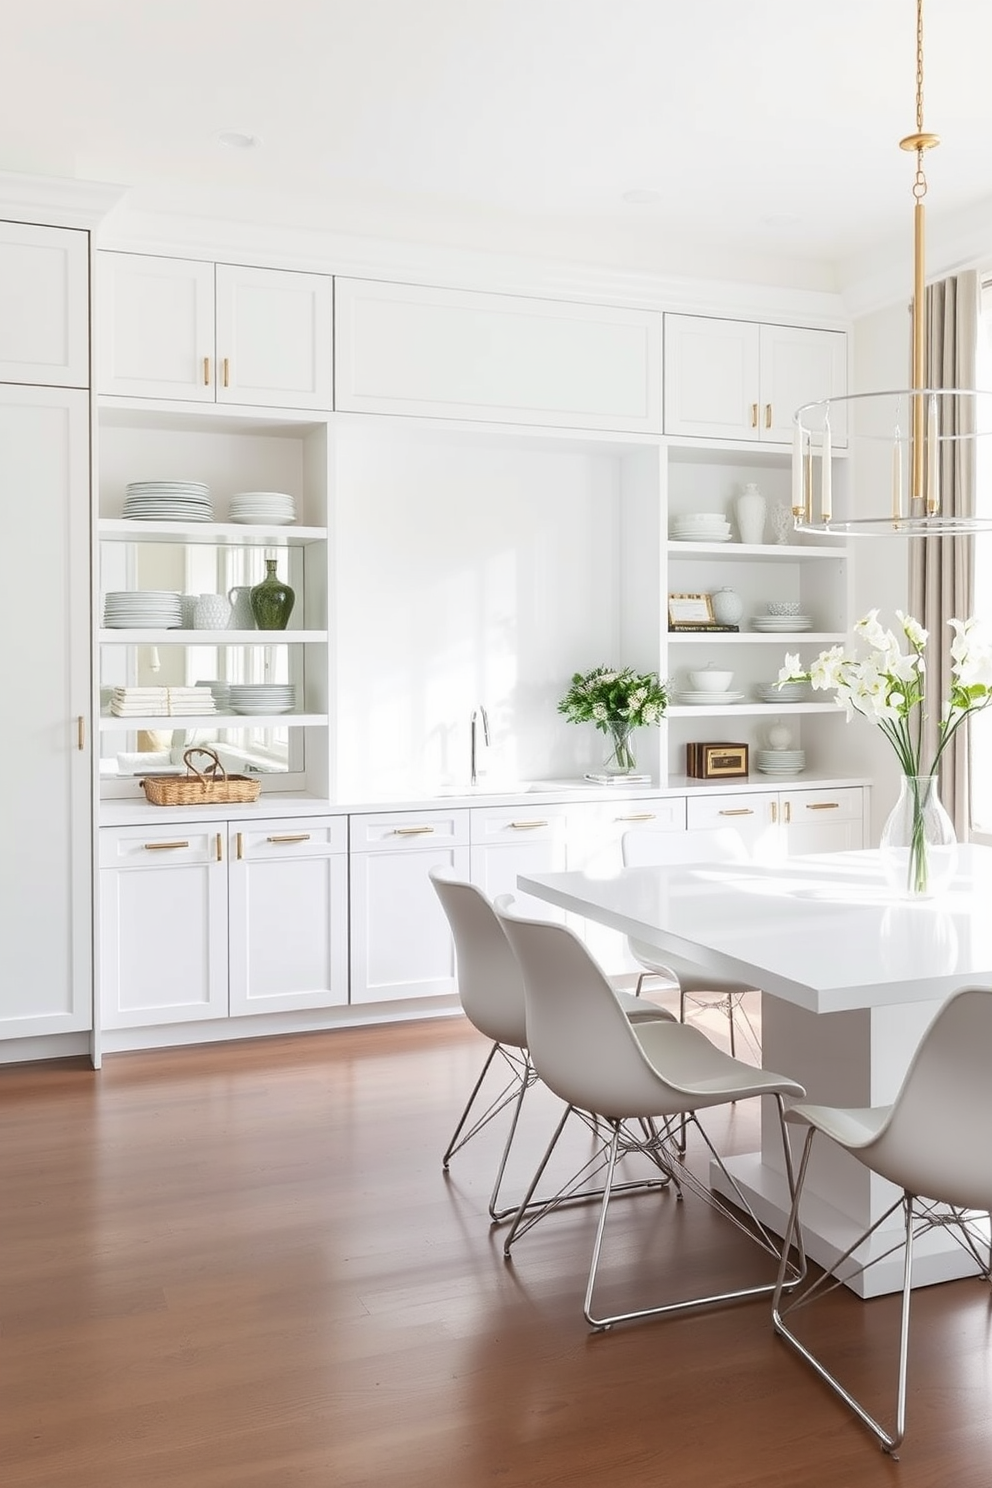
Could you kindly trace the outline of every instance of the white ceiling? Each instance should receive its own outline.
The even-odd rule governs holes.
[[[0,170],[125,184],[128,206],[530,254],[674,273],[723,273],[831,290],[887,244],[911,241],[913,157],[898,150],[898,139],[915,127],[915,0],[475,0],[84,0],[34,0],[5,10],[0,105]],[[987,216],[992,257],[992,5],[986,0],[929,0],[926,16],[926,123],[944,142],[928,159],[930,223]],[[216,143],[217,131],[234,129],[259,137],[256,150],[231,150]],[[624,201],[630,191],[660,193],[651,204]]]

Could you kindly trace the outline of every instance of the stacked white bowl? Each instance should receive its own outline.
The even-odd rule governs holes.
[[[792,776],[801,773],[805,767],[805,751],[801,749],[760,749],[756,751],[755,760],[757,770],[762,773],[775,776]]]
[[[740,701],[744,694],[730,691],[734,675],[732,671],[723,670],[708,666],[701,669],[689,671],[687,675],[688,688],[677,693],[677,700],[680,704],[692,706],[708,706]]]
[[[729,541],[731,536],[731,524],[722,513],[693,513],[673,516],[670,535],[677,541],[720,542]]]
[[[232,523],[266,525],[287,525],[296,521],[295,502],[293,496],[287,493],[263,491],[237,492],[231,496],[229,506],[229,519]]]

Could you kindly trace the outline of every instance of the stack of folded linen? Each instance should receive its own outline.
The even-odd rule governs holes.
[[[111,715],[119,717],[201,715],[214,713],[216,709],[213,696],[203,688],[193,687],[132,687],[118,686],[113,688],[110,703]]]

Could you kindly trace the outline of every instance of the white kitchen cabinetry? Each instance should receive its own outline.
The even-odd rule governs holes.
[[[347,817],[254,821],[231,825],[229,859],[230,1012],[231,1016],[346,1004],[348,1000],[348,894]]]
[[[101,1023],[107,1029],[174,1025],[292,1009],[326,1007],[347,1002],[347,830],[345,817],[271,819],[247,822],[193,821],[182,818],[162,825],[106,828],[100,832]]]
[[[76,389],[4,385],[0,387],[0,489],[3,493],[5,550],[4,609],[11,628],[3,662],[7,721],[0,746],[0,818],[3,842],[0,905],[0,1040],[68,1033],[91,1028],[91,923],[92,845],[89,623],[89,395]]]
[[[661,401],[661,317],[659,313],[494,294],[340,278],[335,279],[335,409],[618,431],[659,433]]]
[[[470,860],[470,878],[492,899],[501,894],[512,894],[521,908],[542,918],[564,919],[564,915],[554,910],[544,902],[521,893],[517,886],[517,874],[557,871],[567,867],[567,851],[573,807],[520,804],[516,806],[473,810],[470,814],[471,853]]]
[[[665,354],[665,434],[768,444],[791,444],[795,409],[810,401],[847,394],[847,337],[845,332],[667,313],[664,318]],[[844,446],[847,435],[842,409],[832,413],[833,446]]]
[[[468,810],[445,810],[434,805],[421,812],[357,815],[350,817],[350,927],[352,1004],[430,997],[456,992],[456,968],[450,928],[427,872],[440,865],[467,879],[470,867]]]
[[[226,1017],[228,1010],[228,888],[225,823],[193,824],[183,822],[172,825],[101,830],[100,836],[100,914],[101,1026],[108,1029],[191,1022]]]
[[[0,221],[0,382],[87,388],[89,381],[89,301],[88,234],[82,230]]]
[[[690,796],[687,803],[687,824],[690,829],[732,828],[738,832],[750,852],[761,861],[776,861],[788,855],[853,850],[865,846],[866,822],[865,793],[862,787],[812,788],[782,789],[763,792],[720,793],[710,797]]]
[[[108,251],[98,253],[98,391],[102,394],[252,406],[330,410],[332,391],[332,283],[331,276]]]

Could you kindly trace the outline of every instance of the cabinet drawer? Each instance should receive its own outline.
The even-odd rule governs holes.
[[[861,788],[853,787],[834,790],[820,789],[781,792],[780,799],[783,824],[796,825],[807,821],[812,822],[850,821],[861,820],[863,813],[863,792]]]
[[[778,792],[760,793],[721,794],[712,798],[689,797],[687,804],[687,825],[689,830],[728,827],[745,830],[750,826],[772,822],[776,814],[770,809],[778,800]]]
[[[234,860],[248,860],[321,857],[348,851],[347,817],[273,819],[262,822],[243,823],[231,828],[230,853]]]
[[[448,811],[433,806],[423,812],[358,815],[350,816],[350,847],[353,852],[418,850],[427,846],[468,845],[470,812],[464,809]]]
[[[565,836],[568,826],[568,811],[562,807],[540,807],[528,805],[470,812],[471,840],[473,847],[529,841],[533,842],[559,840]]]
[[[604,805],[597,809],[600,827],[609,826],[620,832],[641,827],[655,831],[683,831],[686,826],[686,801],[684,797],[674,797],[669,799],[648,800]]]
[[[152,827],[105,829],[100,832],[100,867],[130,870],[161,869],[165,866],[218,861],[225,858],[226,823],[203,826],[182,822],[171,829]]]

